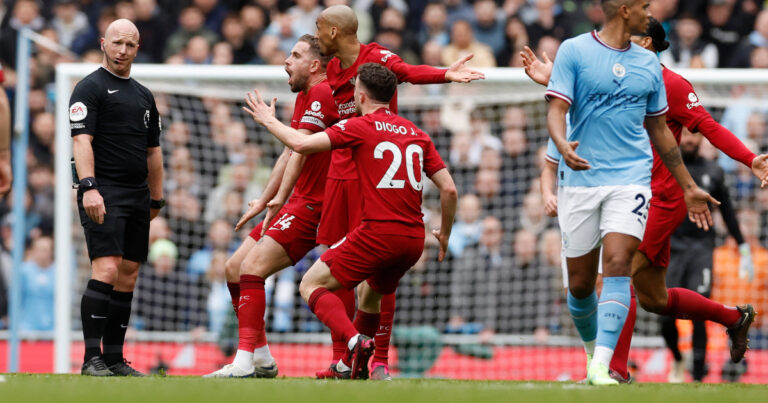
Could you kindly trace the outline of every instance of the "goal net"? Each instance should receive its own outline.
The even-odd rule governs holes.
[[[389,362],[395,376],[473,379],[579,380],[585,376],[585,356],[566,308],[560,265],[560,237],[556,220],[545,216],[538,181],[547,137],[545,91],[516,69],[487,70],[487,80],[467,85],[400,85],[399,112],[429,133],[454,176],[460,195],[459,210],[447,260],[438,264],[435,243],[428,242],[422,259],[400,282]],[[284,123],[290,120],[295,94],[290,93],[283,68],[261,67],[135,65],[131,75],[154,92],[164,129],[161,139],[165,165],[164,189],[168,205],[152,223],[149,262],[141,267],[125,351],[126,358],[139,370],[194,375],[208,373],[228,362],[237,344],[237,324],[223,276],[224,262],[250,230],[246,228],[237,233],[231,230],[249,201],[259,196],[283,146],[241,110],[246,92],[257,87],[266,99],[277,97],[277,115]],[[95,69],[94,65],[64,64],[57,67],[57,210],[56,214],[57,324],[53,346],[56,372],[75,372],[83,361],[78,302],[91,272],[71,186],[69,159],[72,152],[66,103],[76,82]],[[330,336],[298,296],[298,281],[320,253],[313,251],[303,261],[271,278],[267,286],[267,327],[271,350],[283,376],[312,376],[330,363]],[[758,311],[768,311],[768,252],[765,248],[767,194],[738,164],[723,162],[746,236],[754,240],[755,279],[750,283],[738,278],[738,255],[720,223],[712,279],[714,297],[729,304],[752,302]],[[764,149],[768,74],[756,71],[692,71],[683,73],[695,84],[703,104],[756,151]],[[660,336],[659,318],[639,309],[630,358],[636,380],[665,382],[671,359]],[[768,382],[767,328],[758,316],[745,373],[738,373],[742,382]],[[742,369],[727,366],[727,340],[721,327],[709,327],[708,381],[720,382]],[[429,185],[424,190],[424,218],[429,228],[439,226],[439,196]],[[53,370],[53,358],[25,359],[34,347],[29,340],[22,348],[22,369],[36,364],[42,372]],[[690,325],[680,321],[680,348],[690,353]],[[717,153],[705,147],[708,156],[715,158]]]

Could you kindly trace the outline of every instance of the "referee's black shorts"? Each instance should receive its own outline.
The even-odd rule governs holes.
[[[139,188],[121,187],[109,185],[101,185],[98,189],[105,203],[106,213],[103,224],[97,224],[86,215],[83,205],[83,192],[79,189],[77,199],[81,225],[83,226],[90,260],[100,257],[109,256],[121,256],[129,261],[143,262],[147,261],[148,251],[150,215],[150,194],[147,187]]]

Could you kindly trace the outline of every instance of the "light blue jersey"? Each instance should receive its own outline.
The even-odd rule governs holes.
[[[563,161],[559,168],[560,186],[598,186],[635,185],[650,186],[651,171],[653,159],[649,138],[643,126],[645,117],[664,115],[668,109],[661,67],[655,55],[639,46],[632,44],[623,49],[612,48],[599,39],[596,30],[565,41],[559,48],[546,94],[548,99],[556,97],[569,103],[570,125],[571,129],[567,136],[568,141],[579,141],[578,154],[589,162],[591,169],[583,171],[572,171]]]

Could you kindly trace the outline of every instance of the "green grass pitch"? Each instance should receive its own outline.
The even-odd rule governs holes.
[[[91,378],[74,375],[4,375],[0,385],[0,402],[102,402],[106,403],[195,402],[295,402],[304,403],[329,402],[392,403],[415,402],[558,402],[612,403],[625,402],[653,403],[666,402],[716,402],[721,403],[768,402],[768,385],[720,384],[637,384],[612,387],[593,387],[572,383],[489,381],[462,381],[429,379],[411,380],[395,380],[391,382],[351,381],[321,381],[304,378],[290,378],[266,380],[254,379],[205,379],[194,377]]]

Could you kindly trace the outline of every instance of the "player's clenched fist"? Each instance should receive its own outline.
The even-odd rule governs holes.
[[[88,217],[94,222],[98,224],[103,224],[106,213],[104,201],[98,190],[94,189],[85,192],[83,195],[83,206]]]

